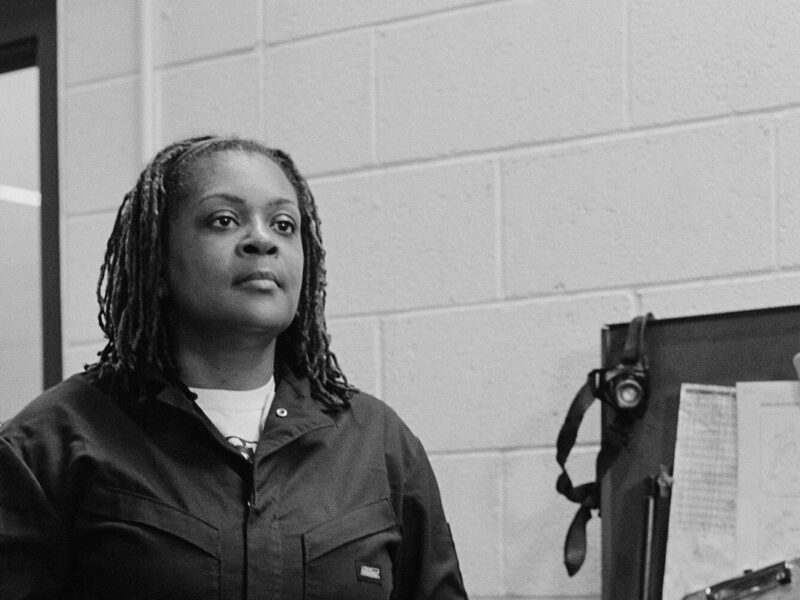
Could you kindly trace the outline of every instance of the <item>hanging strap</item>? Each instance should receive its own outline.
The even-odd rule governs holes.
[[[628,444],[631,420],[623,415],[605,428],[601,442],[601,449],[596,460],[596,480],[579,485],[574,486],[566,468],[566,460],[575,442],[578,430],[586,411],[595,399],[593,383],[600,371],[591,371],[587,382],[575,396],[557,441],[557,461],[562,470],[555,484],[557,491],[571,501],[580,505],[568,529],[564,547],[564,561],[568,574],[572,577],[581,567],[586,557],[586,524],[592,517],[591,510],[600,508],[600,482],[621,449]]]
[[[574,397],[558,435],[556,460],[562,470],[556,482],[557,491],[571,501],[580,505],[568,529],[564,546],[564,561],[569,577],[577,573],[586,559],[586,525],[592,516],[591,511],[600,508],[600,482],[622,448],[626,447],[630,437],[630,432],[637,415],[634,411],[616,409],[614,418],[609,420],[602,431],[601,448],[597,456],[594,481],[574,486],[566,468],[566,461],[575,443],[584,415],[596,398],[616,408],[613,399],[613,389],[609,388],[618,377],[636,368],[638,373],[645,373],[647,364],[644,352],[644,332],[646,321],[653,316],[649,314],[644,317],[636,317],[629,326],[623,352],[621,364],[609,369],[596,369],[589,372],[587,380]]]
[[[641,362],[645,369],[647,366],[647,358],[645,344],[645,335],[646,325],[649,320],[653,318],[653,313],[648,313],[644,316],[638,316],[632,320],[626,335],[626,339],[621,360],[623,365],[632,365]]]

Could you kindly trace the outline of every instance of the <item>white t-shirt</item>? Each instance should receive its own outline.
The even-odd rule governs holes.
[[[248,460],[252,460],[263,427],[275,395],[275,379],[271,377],[267,384],[254,390],[235,390],[200,388],[190,388],[197,396],[196,403],[224,437]]]

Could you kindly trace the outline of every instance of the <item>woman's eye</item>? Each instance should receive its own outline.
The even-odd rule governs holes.
[[[236,222],[233,216],[224,214],[215,216],[211,221],[213,227],[226,229],[232,227]]]
[[[295,232],[296,228],[294,221],[287,219],[276,220],[272,225],[274,229],[280,233],[285,234],[291,234]]]

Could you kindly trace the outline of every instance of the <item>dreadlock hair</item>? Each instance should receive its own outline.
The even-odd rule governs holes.
[[[297,312],[291,324],[276,340],[276,360],[284,361],[297,375],[309,378],[311,393],[330,409],[342,410],[357,389],[349,384],[330,348],[324,315],[326,278],[325,258],[315,200],[304,177],[300,174],[289,155],[280,150],[269,148],[253,140],[225,137],[206,136],[186,139],[170,145],[160,151],[141,173],[135,187],[126,194],[118,212],[100,271],[97,294],[100,310],[98,319],[107,341],[97,364],[101,375],[123,380],[128,389],[144,385],[143,375],[154,370],[168,377],[178,378],[177,368],[170,351],[167,315],[168,305],[162,294],[166,288],[167,242],[170,206],[181,200],[188,178],[189,169],[200,157],[228,150],[265,155],[280,167],[296,192],[301,216],[301,237],[304,256],[302,285]]]

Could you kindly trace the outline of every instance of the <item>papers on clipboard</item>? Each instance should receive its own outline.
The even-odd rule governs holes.
[[[745,569],[758,569],[800,554],[800,385],[797,381],[771,382],[740,382],[734,387],[683,384],[681,391],[662,600],[678,600],[713,583],[741,575]]]

